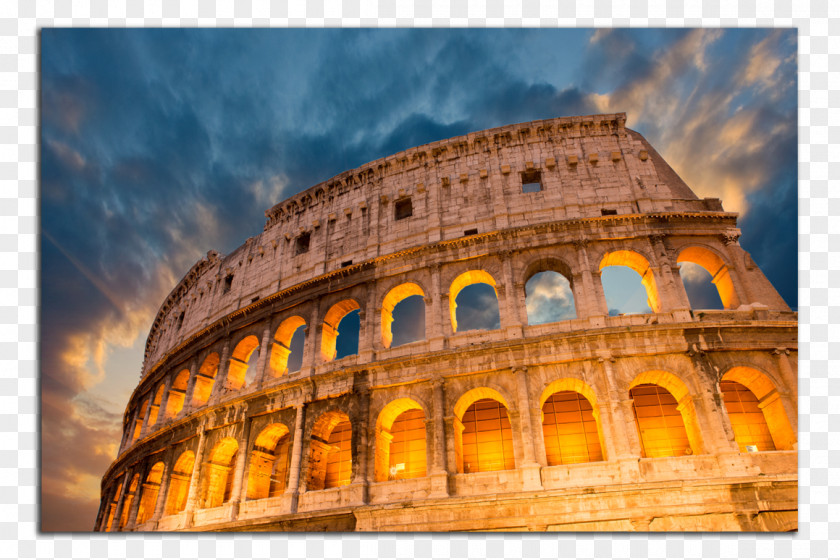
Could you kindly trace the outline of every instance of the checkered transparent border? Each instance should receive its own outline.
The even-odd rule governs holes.
[[[829,364],[840,352],[829,350],[829,340],[840,338],[832,319],[840,319],[840,290],[829,290],[830,278],[840,279],[840,200],[831,201],[828,188],[840,179],[840,4],[826,0],[810,2],[731,2],[672,2],[546,1],[507,2],[431,1],[417,5],[397,0],[295,3],[283,1],[213,3],[209,1],[130,3],[127,7],[113,0],[87,2],[6,0],[0,4],[0,349],[0,505],[0,557],[5,558],[273,558],[538,558],[577,557],[604,558],[840,558],[840,487],[830,484],[840,472],[840,411],[840,385],[829,383]],[[799,40],[799,162],[800,474],[800,526],[798,534],[548,534],[480,535],[458,534],[160,535],[38,534],[37,408],[38,216],[37,160],[38,31],[53,26],[138,26],[485,27],[656,26],[679,27],[797,27]]]

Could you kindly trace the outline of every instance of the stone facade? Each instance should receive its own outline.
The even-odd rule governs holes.
[[[226,257],[212,251],[192,268],[163,303],[148,338],[141,380],[127,406],[119,455],[104,475],[97,531],[546,531],[785,531],[797,528],[797,318],[738,243],[737,214],[724,212],[718,199],[699,199],[639,133],[626,129],[624,113],[544,120],[487,130],[407,150],[334,177],[269,209],[264,230]],[[533,326],[527,321],[525,284],[536,272],[556,271],[569,280],[576,318]],[[640,274],[652,313],[609,317],[600,276],[603,267],[626,265]],[[495,330],[459,332],[455,301],[459,291],[473,283],[490,284],[496,293],[501,326]],[[390,314],[400,300],[419,295],[425,304],[425,338],[393,347]],[[710,272],[725,310],[693,310],[677,270],[687,260]],[[359,309],[358,354],[335,359],[339,321]],[[289,372],[292,336],[302,326],[306,334],[300,370]],[[583,458],[562,459],[562,450],[573,441],[585,441]],[[760,430],[766,443],[750,447],[752,429]],[[579,420],[565,420],[568,402],[577,407]],[[660,448],[652,433],[664,433],[671,448]],[[733,413],[733,398],[751,409]]]

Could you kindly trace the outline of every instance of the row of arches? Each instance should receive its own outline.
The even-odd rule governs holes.
[[[289,428],[280,421],[262,427],[247,450],[240,450],[240,442],[228,435],[215,443],[197,471],[193,450],[183,451],[167,474],[163,460],[155,463],[142,480],[137,472],[129,482],[117,528],[125,527],[133,500],[138,499],[136,524],[146,523],[158,506],[163,516],[178,514],[186,509],[192,477],[199,476],[197,508],[214,508],[236,499],[235,478],[240,477],[244,486],[243,501],[280,497],[289,489],[292,460],[292,438]],[[638,375],[629,386],[627,396],[631,402],[640,456],[650,458],[688,455],[704,452],[703,434],[689,389],[677,376],[666,371],[651,370]],[[578,378],[562,378],[547,385],[539,401],[541,432],[545,450],[544,465],[551,466],[603,461],[607,458],[602,414],[604,409],[590,386]],[[468,390],[453,404],[451,424],[456,473],[471,473],[517,469],[510,402],[497,390],[486,386]],[[734,367],[721,377],[718,388],[739,452],[769,451],[791,449],[797,440],[772,381],[760,371],[746,367]],[[375,417],[373,445],[373,481],[380,482],[426,477],[429,471],[428,432],[429,413],[415,398],[403,397],[388,402]],[[348,414],[338,408],[322,413],[313,424],[304,447],[307,456],[304,489],[309,492],[350,485],[354,471],[354,427]],[[122,485],[120,481],[109,504],[105,530],[112,530]],[[236,472],[237,456],[245,451],[244,472]]]
[[[205,405],[212,394],[221,365],[226,366],[223,388],[235,392],[254,383],[263,372],[269,377],[277,377],[300,369],[303,363],[308,321],[298,314],[284,319],[276,329],[266,349],[256,335],[248,334],[238,341],[224,364],[218,352],[210,352],[203,360],[189,388],[190,371],[185,369],[178,372],[167,389],[164,382],[133,411],[134,423],[131,431],[126,424],[126,444],[137,440],[144,428],[149,429],[161,420],[174,418],[186,407],[191,409]],[[525,296],[525,312],[528,324],[541,324],[578,318],[572,269],[561,259],[543,258],[531,263],[526,269]],[[468,270],[454,277],[448,292],[449,317],[453,333],[479,328],[500,328],[499,287],[494,276],[484,270]],[[389,289],[381,300],[379,311],[382,349],[426,339],[427,293],[416,282],[403,282]],[[333,304],[326,312],[320,325],[320,344],[317,354],[324,363],[358,352],[361,307],[357,299],[347,298]],[[727,265],[717,253],[706,247],[691,246],[683,249],[676,260],[680,263],[693,263],[707,271],[717,289],[724,307],[738,306],[738,299]],[[639,276],[646,298],[644,310],[658,312],[662,307],[654,273],[647,258],[635,251],[619,250],[606,253],[600,261],[600,271],[620,266]],[[606,304],[610,313],[616,310],[607,291]],[[165,410],[159,410],[165,401]]]

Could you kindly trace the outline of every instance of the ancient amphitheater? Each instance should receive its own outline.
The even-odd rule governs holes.
[[[641,135],[625,127],[624,113],[536,121],[477,132],[404,151],[334,177],[270,208],[263,232],[225,257],[212,251],[189,271],[162,304],[148,337],[141,379],[126,408],[120,453],[103,477],[97,531],[603,531],[785,531],[797,528],[797,318],[738,243],[737,214],[724,211],[719,199],[699,199]],[[526,297],[528,279],[547,270],[561,274],[574,295],[574,318],[529,325]],[[609,316],[600,273],[617,264],[638,272],[651,312]],[[493,287],[501,327],[489,330],[459,330],[456,297],[477,282]],[[693,262],[711,273],[724,309],[693,310],[678,270],[682,262]],[[425,306],[424,337],[393,345],[394,307],[413,296]],[[360,324],[357,354],[336,358],[339,322],[357,312]],[[291,341],[305,333],[302,353]]]

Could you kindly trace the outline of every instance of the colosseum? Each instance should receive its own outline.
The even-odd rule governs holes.
[[[212,251],[194,265],[163,302],[148,336],[141,378],[126,408],[119,454],[103,477],[96,531],[788,531],[797,529],[797,318],[738,242],[737,214],[724,211],[720,199],[699,199],[642,135],[627,128],[622,113],[543,120],[491,129],[408,149],[331,178],[268,209],[264,230],[227,256]],[[572,313],[547,323],[528,319],[529,279],[549,272],[568,285]],[[647,297],[648,313],[610,314],[600,274],[613,265],[634,270]],[[458,312],[459,293],[475,285],[487,289],[499,328],[471,330]],[[722,305],[714,310],[693,308],[679,271],[689,261],[709,272]],[[358,338],[347,356],[337,346],[344,316],[358,318]],[[414,301],[413,338],[395,337],[409,317],[395,308]]]

